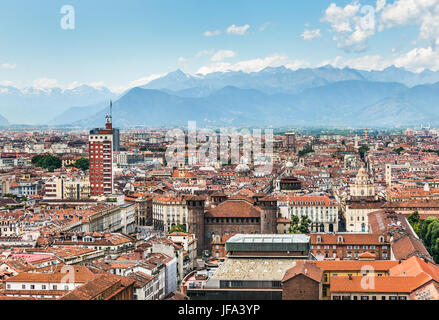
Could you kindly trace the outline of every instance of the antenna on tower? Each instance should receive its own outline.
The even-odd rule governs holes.
[[[110,100],[110,117],[112,117],[112,100]]]

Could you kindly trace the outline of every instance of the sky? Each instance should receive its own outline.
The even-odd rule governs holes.
[[[292,69],[320,66],[330,64],[336,67],[350,67],[368,70],[380,70],[393,65],[417,72],[427,69],[439,71],[439,0],[270,0],[126,0],[122,1],[98,0],[41,1],[27,0],[1,0],[0,8],[0,85],[8,85],[20,88],[30,86],[41,88],[59,87],[69,88],[84,84],[107,87],[116,92],[145,83],[177,69],[193,74],[232,70],[248,72],[259,71],[266,67],[284,65]]]

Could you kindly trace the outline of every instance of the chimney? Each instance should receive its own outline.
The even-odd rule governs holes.
[[[309,274],[308,273],[308,271],[306,267],[304,271],[305,275]]]
[[[349,280],[353,280],[352,275],[347,276],[349,277]]]

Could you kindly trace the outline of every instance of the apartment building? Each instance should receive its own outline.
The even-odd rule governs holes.
[[[291,219],[292,216],[300,217],[305,216],[311,220],[310,231],[313,232],[337,232],[339,223],[338,206],[335,200],[330,199],[328,196],[278,196],[278,205],[280,213],[283,218]]]

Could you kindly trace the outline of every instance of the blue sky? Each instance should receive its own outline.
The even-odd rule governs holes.
[[[434,32],[434,17],[428,21],[425,16],[439,8],[439,1],[433,0],[419,8],[408,7],[411,0],[376,1],[296,0],[126,0],[122,1],[84,0],[57,1],[11,0],[1,0],[0,5],[0,84],[18,86],[70,86],[81,83],[104,85],[116,90],[143,83],[159,75],[178,69],[191,73],[233,70],[256,71],[266,66],[286,65],[292,69],[329,63],[339,67],[348,66],[370,69],[380,69],[393,64],[416,71],[426,69],[439,69],[439,62],[433,60],[439,56],[436,47],[439,43],[439,32]],[[60,11],[64,5],[72,5],[75,11],[75,30],[63,30],[59,24],[63,16]],[[360,24],[364,13],[361,9],[366,6],[373,6],[376,23],[371,31]],[[206,37],[206,31],[218,35]]]

